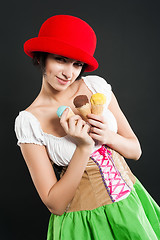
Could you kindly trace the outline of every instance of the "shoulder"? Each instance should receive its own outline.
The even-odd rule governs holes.
[[[15,120],[15,124],[14,128],[18,141],[18,145],[21,143],[33,143],[41,145],[45,145],[43,143],[43,133],[41,129],[39,121],[31,113],[27,111],[21,111]]]
[[[91,82],[96,84],[97,83],[101,83],[103,85],[104,83],[104,85],[108,84],[106,80],[105,78],[104,80],[104,78],[97,75],[89,75],[82,78],[88,82]]]
[[[92,92],[93,94],[98,92],[101,93],[105,94],[107,98],[107,104],[109,104],[111,100],[112,92],[112,88],[110,84],[103,78],[99,76],[95,75],[89,75],[87,76],[86,76],[82,78],[87,86]]]
[[[15,126],[24,125],[25,127],[29,124],[35,125],[39,125],[38,118],[37,120],[35,116],[34,118],[34,115],[28,111],[24,110],[25,111],[20,111],[18,115],[15,120]]]

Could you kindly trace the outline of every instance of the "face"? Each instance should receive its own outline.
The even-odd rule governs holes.
[[[79,75],[81,71],[84,64],[82,62],[58,55],[53,54],[49,54],[47,57],[46,62],[45,73],[44,77],[45,79],[53,88],[57,90],[61,90],[65,89],[75,81]]]

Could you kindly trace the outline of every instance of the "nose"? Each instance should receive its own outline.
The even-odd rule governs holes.
[[[72,79],[73,69],[72,63],[69,63],[65,65],[62,71],[62,74],[67,80],[71,80]]]

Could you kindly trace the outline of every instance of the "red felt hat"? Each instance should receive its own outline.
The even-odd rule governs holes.
[[[39,32],[38,37],[30,39],[24,43],[24,49],[25,52],[28,56],[33,57],[33,52],[38,51],[51,53],[67,57],[73,59],[81,61],[87,64],[86,72],[91,72],[98,68],[98,63],[93,56],[95,51],[96,45],[96,37],[95,33],[91,27],[84,21],[79,18],[73,16],[67,15],[55,15],[55,16],[48,18],[42,25]]]

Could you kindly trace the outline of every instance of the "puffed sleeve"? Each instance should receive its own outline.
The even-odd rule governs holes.
[[[17,139],[18,139],[17,145],[20,146],[20,143],[32,143],[40,145],[45,145],[44,140],[43,132],[40,126],[40,124],[38,120],[30,113],[26,111],[21,111],[15,120],[15,125],[14,127]]]
[[[90,75],[85,77],[84,76],[84,80],[89,89],[91,90],[93,94],[98,93],[96,92],[102,93],[107,96],[106,97],[107,100],[106,103],[107,108],[111,100],[112,94],[112,89],[110,84],[103,78],[99,76],[95,75]]]

